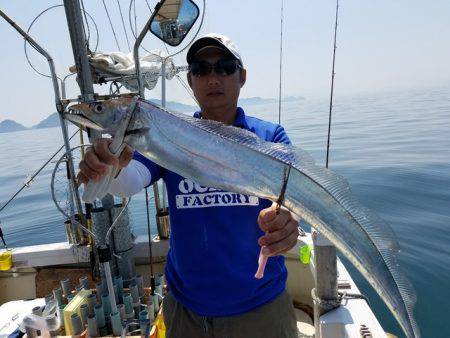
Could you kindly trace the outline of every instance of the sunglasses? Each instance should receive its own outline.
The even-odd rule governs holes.
[[[210,62],[199,60],[201,61],[194,61],[189,65],[189,69],[192,74],[197,77],[209,75],[214,68],[215,73],[222,76],[231,75],[235,73],[237,69],[242,68],[242,67],[237,60],[229,59],[221,59],[213,64],[208,63]]]

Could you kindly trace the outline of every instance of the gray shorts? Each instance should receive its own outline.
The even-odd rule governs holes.
[[[186,308],[173,297],[171,293],[166,295],[163,302],[163,313],[167,338],[297,338],[297,331],[296,320],[292,300],[286,291],[278,296],[278,297],[266,304],[249,312],[234,316],[224,317],[208,317],[200,316]]]

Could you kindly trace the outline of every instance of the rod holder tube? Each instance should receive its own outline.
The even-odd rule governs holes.
[[[150,321],[153,321],[155,318],[155,309],[152,298],[147,301],[147,308],[149,316]]]
[[[74,294],[70,294],[67,296],[67,300],[69,304],[74,297]]]
[[[96,304],[94,308],[95,316],[97,323],[98,328],[104,328],[106,325],[105,317],[104,313],[103,306],[102,304]]]
[[[61,286],[63,293],[66,298],[70,295],[71,291],[70,279],[66,278],[62,280],[61,281]]]
[[[64,310],[66,306],[67,305],[63,304],[58,306],[58,316],[60,319],[62,328],[63,327],[65,327]]]
[[[96,293],[98,301],[101,302],[101,295],[104,293],[103,282],[100,282],[96,283]]]
[[[126,319],[129,319],[134,318],[133,300],[131,294],[129,293],[124,293],[123,297],[125,308]]]
[[[83,325],[80,317],[77,313],[73,313],[71,316],[71,322],[73,331],[73,335],[80,335],[83,331]]]
[[[80,315],[83,325],[86,325],[87,321],[87,319],[89,312],[89,308],[88,304],[82,304],[80,307]]]
[[[132,282],[129,287],[132,298],[133,299],[133,303],[135,303],[139,302],[139,292],[138,287],[136,283],[137,282]]]
[[[122,333],[122,325],[120,316],[119,312],[116,311],[111,314],[111,319],[112,331],[114,336],[120,336]]]
[[[105,317],[108,317],[111,313],[112,312],[111,309],[110,299],[109,295],[105,293],[101,296],[103,309]]]
[[[57,288],[53,289],[53,295],[55,299],[56,300],[58,305],[64,304],[63,303],[63,299],[62,288],[60,287],[55,287]]]
[[[155,292],[159,294],[162,298],[163,294],[163,288],[161,284],[157,283],[155,285]]]
[[[87,321],[88,332],[90,337],[95,337],[99,336],[99,332],[95,315],[92,315],[92,314],[88,316]]]
[[[159,306],[159,296],[155,293],[156,294],[152,295],[152,299],[155,311],[156,314],[158,312],[160,307]]]
[[[109,300],[111,312],[117,312],[116,302],[112,277],[111,271],[109,263],[111,260],[111,253],[109,247],[105,245],[100,245],[98,248],[99,260],[104,272],[109,296]],[[103,301],[103,294],[102,296],[102,303]]]
[[[95,294],[91,294],[87,296],[88,311],[88,315],[94,315],[94,308],[96,304],[96,296]]]
[[[80,284],[85,290],[89,290],[90,289],[89,284],[89,280],[87,276],[81,276],[79,280]]]
[[[147,328],[149,324],[148,317],[148,311],[144,310],[142,310],[139,314],[139,321],[141,333],[142,337],[146,335]]]
[[[123,280],[122,276],[115,276],[114,279],[114,283],[117,288],[117,292],[118,300],[119,302],[123,302]]]
[[[135,279],[136,280],[137,288],[138,286],[139,297],[143,297],[144,295],[143,280],[143,276],[141,275],[137,275]]]
[[[125,305],[123,304],[117,304],[117,308],[120,315],[121,321],[123,322],[127,321],[126,320]]]

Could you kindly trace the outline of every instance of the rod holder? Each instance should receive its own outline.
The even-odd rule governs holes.
[[[89,312],[89,305],[87,304],[81,304],[80,309],[80,315],[83,325],[86,325],[87,323],[87,319]]]
[[[72,328],[73,335],[80,335],[83,331],[83,325],[80,317],[77,313],[73,313],[71,316],[71,320]]]
[[[99,332],[95,315],[91,314],[90,314],[87,319],[88,332],[90,337],[95,337],[99,336]]]
[[[95,316],[99,330],[102,328],[104,328],[106,325],[105,317],[103,308],[102,304],[96,304],[94,308]]]
[[[64,278],[66,279],[61,280],[61,286],[63,293],[66,298],[71,294],[71,289],[70,280],[68,278]]]
[[[88,315],[94,315],[94,308],[96,304],[97,299],[95,294],[91,293],[93,294],[88,295],[87,299],[88,309]]]
[[[120,336],[122,333],[122,325],[120,316],[119,312],[115,312],[111,314],[111,319],[112,331],[114,336]]]
[[[87,276],[83,276],[79,278],[80,285],[86,290],[89,290],[90,289],[89,284],[89,280]]]
[[[63,304],[63,299],[62,288],[60,287],[55,287],[57,288],[53,289],[53,294],[54,298],[57,302],[58,306],[59,305]]]

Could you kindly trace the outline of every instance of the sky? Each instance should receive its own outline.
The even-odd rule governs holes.
[[[450,84],[450,0],[421,1],[415,0],[340,0],[336,63],[335,98],[356,95],[444,86]],[[199,35],[215,32],[227,35],[238,45],[247,71],[247,80],[240,97],[278,97],[280,53],[280,17],[281,1],[242,0],[206,1],[206,14]],[[333,44],[335,1],[284,0],[282,96],[297,95],[307,97],[329,97]],[[24,55],[23,40],[9,24],[0,18],[1,61],[0,66],[0,95],[2,102],[0,109],[0,120],[13,119],[27,126],[35,124],[56,110],[51,80],[34,73]],[[57,7],[41,16],[32,27],[31,34],[54,58],[58,75],[62,77],[68,74],[68,67],[74,63],[63,7]],[[0,8],[25,30],[41,11],[60,2],[39,0],[0,0]],[[85,7],[97,23],[99,34],[98,52],[118,51],[102,1],[85,0]],[[121,51],[129,52],[116,0],[105,0],[113,23]],[[180,83],[173,80],[168,82],[167,99],[190,104],[195,104]],[[136,0],[136,9],[138,30],[151,15],[145,0]],[[48,66],[42,57],[28,48],[31,62],[41,72],[48,73]],[[149,34],[142,45],[148,49],[165,49],[159,40]],[[128,16],[129,1],[119,0],[128,34],[131,38]],[[67,80],[68,97],[76,97],[79,93],[73,76]],[[185,50],[174,57],[176,64],[185,64]],[[161,92],[159,85],[146,96],[160,98]],[[189,43],[185,42],[178,48],[168,48],[174,54]],[[103,93],[107,91],[106,86],[96,87],[96,92]],[[91,33],[90,46],[96,45],[95,34]],[[147,0],[152,8],[156,0]],[[195,32],[191,32],[186,41],[192,39]],[[195,0],[199,7],[203,8],[202,2]],[[192,30],[197,31],[200,19]]]

